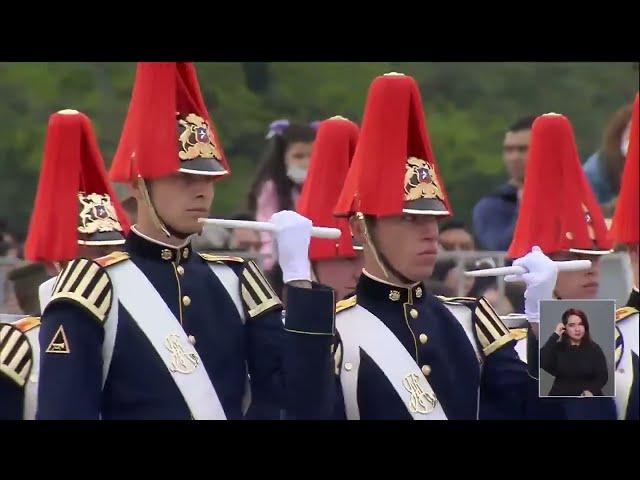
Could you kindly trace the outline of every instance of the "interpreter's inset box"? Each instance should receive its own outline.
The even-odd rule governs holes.
[[[540,302],[539,369],[539,397],[613,397],[615,390],[615,300],[545,300]]]

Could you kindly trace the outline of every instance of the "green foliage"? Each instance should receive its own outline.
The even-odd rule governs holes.
[[[471,209],[479,198],[504,179],[501,157],[501,143],[505,128],[521,116],[552,111],[568,115],[573,124],[582,160],[598,148],[605,123],[620,106],[631,101],[638,88],[637,65],[629,63],[366,63],[344,62],[242,64],[242,63],[197,63],[202,90],[234,174],[218,184],[213,212],[222,215],[245,207],[248,189],[264,144],[264,135],[269,121],[282,117],[307,122],[339,114],[360,122],[369,84],[375,76],[392,70],[413,75],[421,87],[429,132],[457,217],[469,222]],[[0,116],[4,120],[0,135],[0,217],[7,217],[12,228],[22,233],[26,231],[37,183],[48,116],[61,108],[77,108],[92,117],[105,160],[109,165],[115,151],[127,109],[135,68],[133,63],[5,63],[0,63]]]

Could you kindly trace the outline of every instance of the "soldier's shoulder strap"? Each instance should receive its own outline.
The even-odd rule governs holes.
[[[615,315],[615,321],[616,323],[621,321],[635,314],[639,313],[638,309],[629,306],[625,306],[617,309]]]
[[[20,387],[24,386],[26,381],[30,374],[33,363],[33,351],[26,335],[18,327],[13,324],[7,323],[0,323],[0,373],[5,375]]]
[[[357,304],[357,297],[358,296],[354,295],[350,297],[337,302],[336,307],[336,314],[341,312],[354,306]]]
[[[475,337],[485,356],[492,354],[513,339],[508,329],[488,301],[483,297],[478,298],[470,297],[451,297],[435,296],[446,305],[453,307],[458,306],[464,306],[470,309],[472,313],[473,331]]]
[[[252,260],[244,261],[244,268],[240,276],[240,281],[241,297],[249,318],[256,318],[274,310],[281,310],[283,306],[282,302],[266,278],[259,266]]]
[[[113,287],[106,268],[95,261],[83,258],[78,258],[68,263],[59,275],[54,286],[52,296],[47,308],[59,302],[72,302],[81,307],[101,324],[105,322],[111,307],[113,296]]]
[[[96,259],[95,258],[95,262],[99,265],[105,268],[116,264],[129,259],[130,257],[128,253],[123,251],[115,251],[107,255]]]
[[[25,333],[31,330],[40,326],[41,322],[41,317],[33,316],[27,316],[13,323],[21,332]]]
[[[488,356],[496,351],[513,339],[509,330],[502,321],[490,303],[484,297],[480,297],[475,303],[473,311],[473,316],[475,328],[475,334],[483,349],[484,354]]]
[[[461,304],[469,306],[471,304],[475,304],[478,299],[474,297],[466,297],[462,296],[454,297],[449,297],[438,295],[434,297],[446,304],[459,305]]]
[[[280,299],[257,264],[252,260],[247,260],[240,257],[221,255],[216,255],[200,253],[199,255],[208,263],[225,265],[231,268],[235,272],[239,279],[240,295],[240,300],[248,318],[253,319],[275,310],[282,309],[283,305]]]
[[[510,329],[510,333],[513,338],[517,341],[521,340],[527,337],[528,333],[528,328],[512,328],[514,329]]]
[[[217,262],[226,263],[230,262],[231,263],[240,264],[245,263],[245,259],[239,257],[224,255],[218,255],[202,253],[199,253],[199,256],[208,262]]]

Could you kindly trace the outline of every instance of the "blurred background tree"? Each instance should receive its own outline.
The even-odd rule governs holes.
[[[283,118],[307,122],[339,114],[360,122],[369,84],[376,75],[396,70],[414,76],[421,88],[431,140],[458,218],[469,222],[471,210],[477,199],[505,179],[501,158],[501,144],[505,128],[519,117],[553,111],[568,115],[574,127],[580,154],[583,160],[599,147],[603,128],[611,115],[622,105],[631,102],[638,88],[638,65],[630,63],[331,63],[324,62],[271,63],[196,63],[204,96],[233,170],[233,175],[219,183],[212,214],[223,215],[245,207],[247,191],[264,145],[267,125],[274,119]],[[6,63],[0,63],[0,117],[4,120],[0,133],[0,216],[8,220],[10,229],[23,234],[27,229],[38,176],[48,115],[62,108],[76,108],[92,117],[106,163],[110,165],[126,113],[135,69],[134,63]]]

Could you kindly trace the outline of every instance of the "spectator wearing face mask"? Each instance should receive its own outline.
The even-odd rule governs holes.
[[[258,221],[269,221],[272,215],[281,210],[294,210],[306,176],[316,132],[317,122],[309,125],[292,123],[287,120],[278,120],[271,123],[267,136],[268,144],[249,194],[249,209]],[[267,272],[273,269],[275,261],[272,234],[262,231],[260,252],[263,256],[262,263],[263,269]]]

